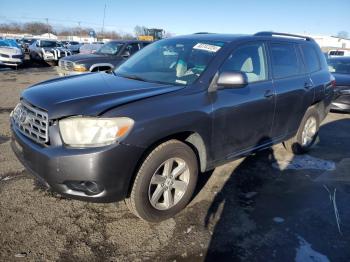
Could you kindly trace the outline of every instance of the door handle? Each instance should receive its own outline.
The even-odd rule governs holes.
[[[273,90],[267,90],[264,95],[266,98],[269,98],[273,96],[274,95]]]

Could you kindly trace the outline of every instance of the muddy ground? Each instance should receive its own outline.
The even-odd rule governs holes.
[[[34,83],[57,76],[55,69],[50,67],[38,67],[19,70],[4,70],[0,72],[0,261],[176,261],[318,261],[349,261],[350,257],[350,173],[350,115],[330,113],[322,125],[318,142],[308,155],[295,157],[287,153],[282,146],[278,145],[273,148],[219,167],[213,171],[201,175],[196,195],[188,207],[175,217],[158,224],[149,224],[138,219],[129,212],[123,202],[110,204],[96,204],[66,199],[41,187],[16,159],[10,149],[9,114],[18,101],[21,90]]]

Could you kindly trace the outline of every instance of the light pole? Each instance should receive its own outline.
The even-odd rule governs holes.
[[[106,3],[104,6],[103,19],[102,26],[101,35],[103,36],[104,27],[105,19]]]

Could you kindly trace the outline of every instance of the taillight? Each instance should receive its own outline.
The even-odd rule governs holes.
[[[336,80],[332,80],[331,83],[331,85],[334,89],[336,86]]]
[[[336,86],[336,80],[334,76],[332,74],[331,77],[331,87],[335,88]]]

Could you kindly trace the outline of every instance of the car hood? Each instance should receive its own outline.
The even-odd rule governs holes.
[[[63,60],[67,61],[76,62],[74,63],[88,64],[96,62],[103,62],[109,60],[118,60],[118,57],[120,60],[120,57],[107,55],[92,53],[94,54],[80,54],[74,55],[67,57],[63,58]]]
[[[336,85],[339,86],[350,86],[350,74],[343,74],[333,73],[334,78],[335,76],[336,81]]]
[[[105,73],[89,73],[91,74],[78,75],[62,78],[58,78],[39,83],[23,91],[21,97],[29,103],[42,109],[47,110],[49,119],[55,119],[75,115],[80,115],[97,116],[108,110],[120,105],[154,96],[163,94],[184,88],[183,86],[159,84],[128,79]]]
[[[22,54],[22,50],[20,48],[14,47],[5,47],[1,46],[0,49],[0,53],[10,55],[20,55]]]

